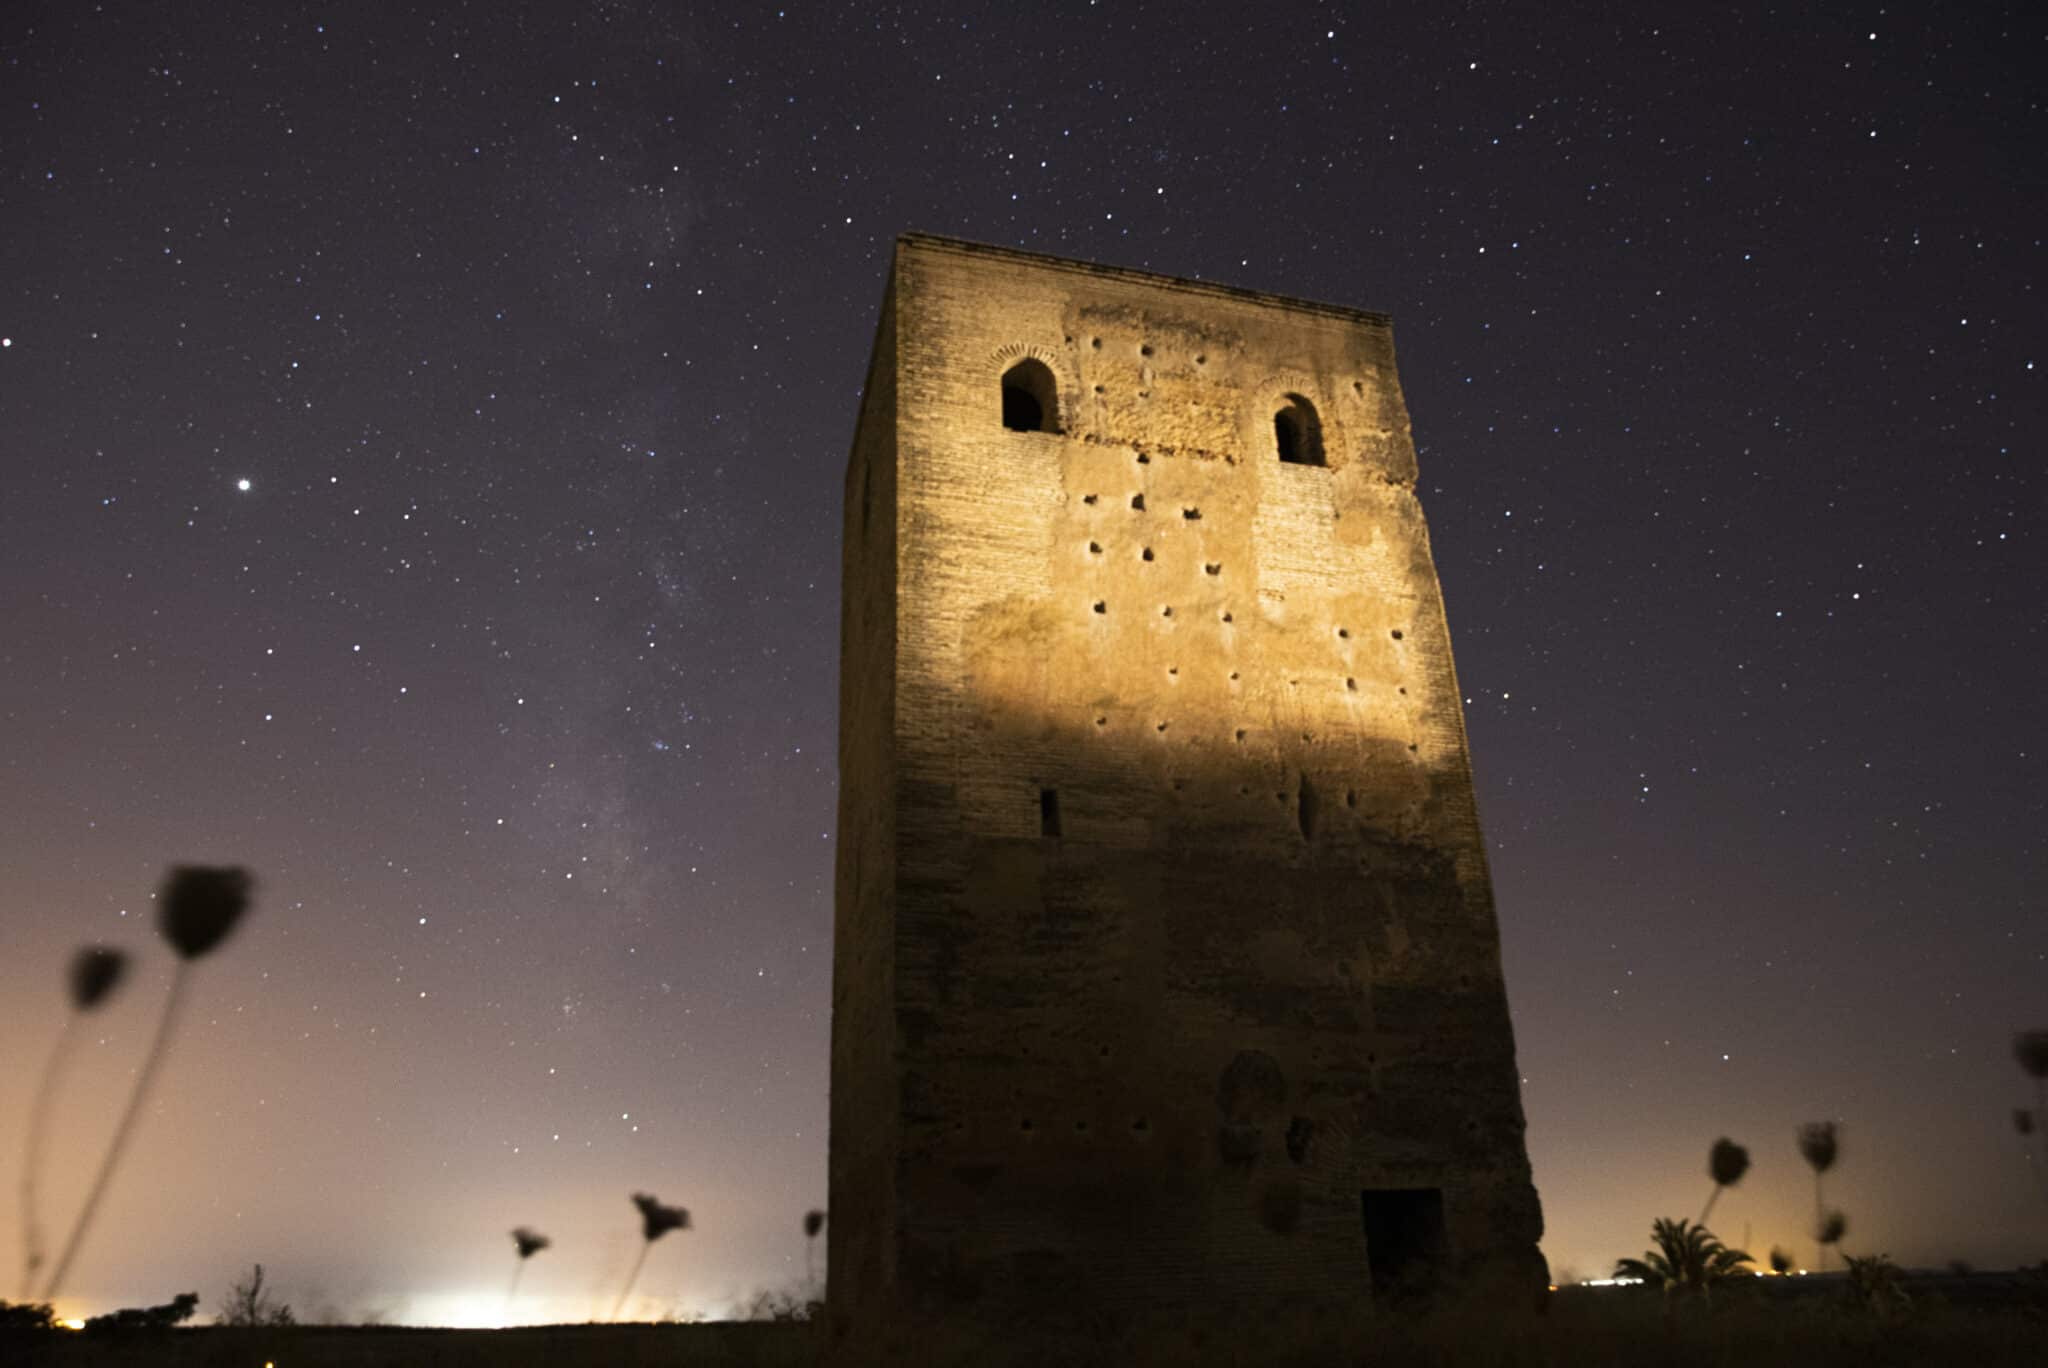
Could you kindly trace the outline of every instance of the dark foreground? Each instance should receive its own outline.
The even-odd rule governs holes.
[[[1686,1299],[1668,1306],[1656,1293],[1564,1289],[1541,1314],[1506,1314],[1498,1308],[1445,1309],[1426,1316],[1394,1316],[1349,1329],[1275,1323],[1239,1331],[1168,1326],[1126,1339],[1039,1324],[910,1332],[863,1345],[827,1343],[822,1326],[797,1323],[545,1327],[496,1331],[329,1327],[264,1330],[196,1329],[110,1339],[69,1333],[0,1342],[5,1368],[107,1364],[164,1365],[168,1368],[352,1368],[383,1364],[446,1368],[580,1368],[584,1365],[677,1365],[682,1368],[779,1368],[813,1364],[1132,1365],[1200,1364],[1385,1365],[1389,1368],[1594,1368],[1655,1364],[1657,1368],[1718,1368],[1957,1365],[1967,1368],[2039,1368],[2048,1362],[2048,1302],[2027,1284],[1934,1279],[1907,1287],[1910,1300],[1875,1311],[1829,1289],[1735,1288],[1708,1304]]]

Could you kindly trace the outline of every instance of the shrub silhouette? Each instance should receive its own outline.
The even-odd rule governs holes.
[[[218,947],[233,931],[247,910],[251,892],[251,875],[239,868],[174,866],[159,892],[158,931],[180,957],[154,1040],[76,1222],[42,1295],[53,1302],[85,1237],[133,1133],[143,1104],[169,1049],[193,963]]]
[[[690,1225],[689,1213],[683,1208],[664,1205],[650,1193],[634,1193],[630,1199],[641,1214],[643,1229],[643,1245],[609,1319],[617,1320],[626,1300],[639,1276],[653,1243],[671,1230],[687,1230]]]
[[[1714,1284],[1741,1274],[1740,1265],[1750,1261],[1748,1253],[1724,1246],[1705,1226],[1660,1218],[1653,1222],[1652,1237],[1658,1249],[1646,1252],[1642,1259],[1618,1259],[1613,1276],[1638,1279],[1669,1294],[1684,1291],[1706,1294]]]
[[[1845,1254],[1851,1301],[1880,1318],[1889,1319],[1909,1313],[1913,1303],[1901,1283],[1901,1270],[1884,1254],[1857,1257]]]
[[[297,1324],[290,1305],[277,1301],[264,1285],[265,1274],[262,1264],[255,1263],[248,1277],[233,1285],[216,1316],[219,1325],[239,1327],[285,1327]]]
[[[47,1061],[30,1110],[27,1138],[19,1187],[24,1294],[43,1264],[42,1232],[37,1212],[40,1169],[51,1107],[77,1037],[79,1020],[109,1000],[125,976],[128,958],[124,951],[94,944],[77,950],[68,969],[67,984],[72,1011]]]
[[[1715,1141],[1710,1150],[1708,1171],[1714,1183],[1714,1187],[1697,1223],[1703,1228],[1713,1206],[1724,1189],[1736,1185],[1749,1169],[1751,1161],[1748,1150],[1725,1136]]]
[[[87,1320],[83,1328],[89,1334],[124,1334],[166,1331],[190,1318],[197,1309],[200,1296],[196,1293],[177,1294],[170,1303],[148,1308],[125,1308]]]
[[[9,1335],[55,1330],[56,1324],[52,1307],[46,1303],[14,1303],[0,1300],[0,1343]]]

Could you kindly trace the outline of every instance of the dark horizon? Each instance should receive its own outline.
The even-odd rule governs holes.
[[[0,710],[10,741],[0,792],[0,1116],[20,1119],[63,1017],[62,972],[75,945],[101,939],[135,953],[137,972],[84,1040],[57,1114],[43,1209],[61,1236],[145,1049],[169,975],[149,897],[170,862],[242,863],[260,880],[249,924],[196,974],[182,1036],[60,1310],[68,1316],[200,1291],[203,1314],[258,1260],[296,1310],[454,1324],[502,1317],[516,1224],[554,1238],[525,1271],[515,1318],[578,1319],[607,1309],[639,1245],[634,1190],[690,1208],[641,1277],[647,1308],[714,1309],[804,1276],[803,1212],[825,1200],[841,483],[892,240],[919,230],[1391,314],[1463,692],[1552,1275],[1599,1276],[1645,1247],[1652,1217],[1697,1215],[1717,1135],[1748,1145],[1756,1166],[1713,1212],[1724,1238],[1811,1262],[1812,1183],[1792,1144],[1798,1122],[1844,1122],[1828,1200],[1849,1213],[1851,1251],[2006,1267],[2048,1255],[2048,1212],[2010,1116],[2033,1097],[2010,1041],[2048,1023],[2044,849],[2040,475],[2042,115],[2030,71],[2048,20],[2014,6],[1758,17],[1662,5],[1609,20],[1509,12],[1357,18],[1305,3],[1240,15],[1135,5],[871,14],[742,7],[684,19],[659,6],[365,14],[234,3],[176,15],[123,4],[17,7],[0,17],[0,564]],[[19,1132],[0,1127],[1,1296],[15,1298]]]

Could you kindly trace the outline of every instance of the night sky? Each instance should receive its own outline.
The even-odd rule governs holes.
[[[154,937],[151,892],[169,861],[246,863],[261,899],[238,938],[198,967],[185,1028],[60,1312],[221,1292],[257,1259],[300,1314],[476,1324],[502,1316],[516,1223],[555,1238],[524,1274],[519,1319],[604,1313],[640,1241],[630,1190],[689,1206],[697,1227],[654,1248],[638,1312],[708,1311],[803,1278],[802,1213],[825,1195],[841,479],[893,236],[926,230],[1391,312],[1464,691],[1553,1273],[1596,1276],[1643,1247],[1651,1217],[1698,1214],[1715,1136],[1748,1143],[1757,1164],[1714,1215],[1729,1240],[1814,1256],[1796,1123],[1839,1118],[1845,1156],[1829,1181],[1854,1251],[2000,1267],[2048,1253],[2044,1214],[2010,1112],[2030,1097],[2010,1036],[2048,1023],[2044,837],[2044,188],[2043,13],[2018,6],[1611,6],[1577,20],[1541,8],[1099,4],[921,6],[7,4],[0,14],[0,1267],[12,1298],[22,1113],[66,1011],[60,972],[73,946],[97,938],[137,953],[137,974],[90,1028],[59,1100],[45,1219],[62,1234],[146,1048],[174,961]]]

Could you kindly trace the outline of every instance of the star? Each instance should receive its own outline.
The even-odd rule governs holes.
[[[237,479],[236,486],[237,490],[241,492],[249,492],[252,488],[252,481],[247,477]]]

